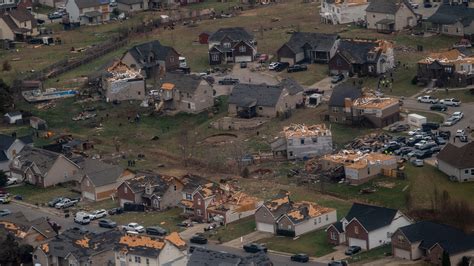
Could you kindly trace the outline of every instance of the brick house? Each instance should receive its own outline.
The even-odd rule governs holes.
[[[179,179],[183,184],[182,194],[179,206],[183,207],[183,214],[189,215],[193,215],[195,213],[194,208],[194,195],[203,188],[203,186],[211,182],[205,178],[196,175],[188,174],[183,176]]]
[[[313,63],[328,63],[330,59],[336,53],[339,43],[339,36],[336,34],[330,34],[306,32],[294,32],[289,41],[284,44],[277,50],[278,62],[287,62],[291,65],[302,62]]]
[[[372,0],[366,9],[367,29],[375,29],[379,32],[385,33],[389,33],[407,28],[415,27],[418,23],[418,15],[416,14],[408,0]]]
[[[438,153],[437,158],[438,163],[437,165],[439,170],[443,172],[447,175],[459,182],[463,182],[474,181],[474,142],[471,142],[461,147],[458,147],[450,143],[449,143]]]
[[[222,28],[210,35],[208,39],[209,51],[209,59],[210,65],[214,65],[230,63],[247,62],[253,61],[257,52],[256,42],[254,36],[241,27],[234,27],[232,28]]]
[[[469,257],[474,256],[474,235],[466,233],[460,230],[447,225],[426,221],[422,221],[414,224],[399,228],[392,236],[392,253],[394,257],[410,260],[415,260],[422,259],[434,265],[442,265],[442,260],[443,252],[447,252],[450,258],[450,262],[454,265],[458,265],[464,256]]]
[[[198,37],[200,45],[201,44],[208,44],[209,37],[211,36],[211,33],[206,31],[202,32],[201,32]]]
[[[398,228],[408,225],[412,223],[404,214],[397,210],[388,208],[356,203],[354,203],[346,216],[342,220],[331,225],[326,229],[328,242],[334,245],[358,246],[365,250],[369,250],[385,244],[390,243],[392,235]]]

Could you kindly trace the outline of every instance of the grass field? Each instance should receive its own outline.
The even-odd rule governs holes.
[[[390,254],[392,251],[391,245],[385,245],[373,249],[368,251],[364,251],[357,254],[349,258],[348,261],[350,263],[354,263],[364,261],[371,261],[379,259],[381,259],[388,256],[385,254]]]
[[[224,227],[220,227],[212,232],[206,233],[210,239],[216,240],[222,243],[230,241],[238,238],[241,236],[246,235],[254,231],[256,227],[254,215],[228,224]]]
[[[468,90],[450,90],[447,94],[444,90],[440,90],[433,93],[431,93],[431,95],[438,98],[438,99],[451,98],[455,98],[461,100],[462,103],[467,103],[474,102],[474,94],[470,93],[470,91]]]
[[[53,199],[57,197],[80,197],[80,194],[75,192],[71,191],[70,187],[64,186],[59,186],[47,188],[41,188],[31,185],[24,185],[15,187],[8,188],[8,192],[13,195],[23,195],[23,201],[33,204],[37,204],[39,205],[46,204]]]
[[[159,212],[126,212],[122,214],[118,215],[110,216],[110,220],[111,219],[118,223],[116,224],[123,225],[127,224],[131,222],[136,222],[146,227],[149,226],[155,226],[157,225],[164,228],[169,232],[178,231],[176,232],[182,231],[182,228],[176,225],[183,220],[179,216],[183,209],[175,208],[167,211]]]

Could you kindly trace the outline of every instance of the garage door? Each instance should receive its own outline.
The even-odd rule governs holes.
[[[280,62],[286,62],[290,64],[291,65],[295,64],[294,63],[294,59],[292,58],[282,58],[284,57],[280,58]]]
[[[258,222],[257,225],[257,229],[258,231],[274,233],[274,225],[272,224],[262,223]]]
[[[250,56],[236,56],[235,61],[238,62],[250,62],[252,61],[252,57]]]
[[[361,239],[352,238],[348,238],[349,247],[350,246],[358,246],[362,248],[364,250],[368,249],[367,248],[366,241]]]
[[[121,207],[123,207],[125,203],[129,202],[130,203],[134,203],[132,201],[123,199],[120,199],[119,202]]]
[[[83,198],[85,198],[91,200],[95,200],[95,196],[94,194],[89,192],[84,192],[84,190],[82,194]]]
[[[394,251],[394,256],[400,258],[409,260],[411,259],[410,257],[410,253],[409,251],[397,248],[395,248]]]

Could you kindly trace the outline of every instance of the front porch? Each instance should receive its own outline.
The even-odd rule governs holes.
[[[376,26],[377,32],[382,33],[388,34],[394,32],[395,30],[395,21],[391,19],[383,19],[377,22],[376,21]]]

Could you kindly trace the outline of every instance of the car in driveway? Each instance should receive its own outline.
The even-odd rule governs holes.
[[[345,261],[332,261],[328,263],[328,266],[348,266],[348,263]]]
[[[98,223],[99,227],[106,228],[113,228],[117,227],[117,223],[109,219],[100,219]]]
[[[423,96],[419,96],[417,99],[418,102],[423,103],[429,103],[433,104],[438,103],[439,100],[436,98],[429,95],[425,95]]]
[[[357,246],[350,246],[346,249],[345,254],[346,255],[351,256],[360,252],[361,251],[361,247]]]
[[[421,159],[414,159],[412,162],[412,164],[416,167],[420,167],[424,166],[424,161]]]
[[[268,69],[271,70],[275,70],[275,69],[279,64],[279,62],[273,62],[269,64]]]
[[[464,116],[463,112],[457,111],[458,112],[455,112],[450,116],[459,120],[461,120]]]
[[[64,200],[65,199],[67,198],[62,197],[58,197],[56,198],[55,198],[48,202],[48,206],[51,207],[55,207],[56,204]]]
[[[298,262],[305,263],[309,261],[309,257],[308,255],[303,253],[299,253],[299,254],[292,255],[290,258],[291,262],[292,261]]]
[[[93,220],[102,218],[106,216],[107,216],[107,211],[105,209],[101,209],[99,210],[94,211],[89,215],[91,215],[91,219]]]
[[[461,137],[466,135],[466,133],[464,129],[458,129],[456,132],[455,137]]]
[[[243,248],[245,252],[253,253],[264,252],[266,253],[268,250],[268,249],[265,245],[257,243],[249,243],[244,245]]]
[[[336,74],[338,75],[334,75],[331,79],[331,83],[335,84],[343,80],[344,80],[344,75],[342,74]]]
[[[239,79],[231,78],[225,78],[221,80],[219,80],[218,84],[221,85],[234,85],[239,83]]]
[[[273,71],[280,72],[287,68],[288,66],[289,68],[289,63],[285,62],[279,62],[277,66],[273,69],[275,70]]]
[[[196,244],[206,244],[208,243],[208,239],[204,236],[199,234],[197,234],[195,235],[190,238],[190,242]]]
[[[18,183],[19,181],[19,179],[15,177],[11,177],[7,178],[6,186],[10,186]]]
[[[146,234],[150,235],[163,236],[167,235],[167,230],[159,226],[151,226],[146,228]]]
[[[1,209],[0,212],[0,217],[6,216],[11,214],[11,211],[8,209]]]
[[[240,64],[240,68],[247,68],[247,63],[245,62],[241,62]]]
[[[10,203],[11,199],[10,201],[10,196],[8,195],[3,195],[1,196],[0,197],[0,204],[6,204]]]
[[[441,145],[445,145],[447,143],[445,139],[441,137],[436,137],[435,140],[436,144]]]
[[[440,111],[442,112],[447,111],[447,106],[440,104],[434,104],[430,106],[430,110],[435,111]]]
[[[287,72],[290,73],[294,72],[307,71],[307,69],[308,69],[306,65],[301,65],[298,64],[288,67]]]
[[[132,232],[141,233],[145,232],[145,228],[137,223],[133,222],[123,226],[123,228],[122,229],[127,232]]]
[[[452,126],[458,122],[460,120],[454,117],[450,117],[445,121],[443,122],[443,126]]]
[[[445,104],[443,105],[450,106],[459,107],[461,105],[461,101],[457,99],[453,98],[448,98],[440,100],[440,104]]]

